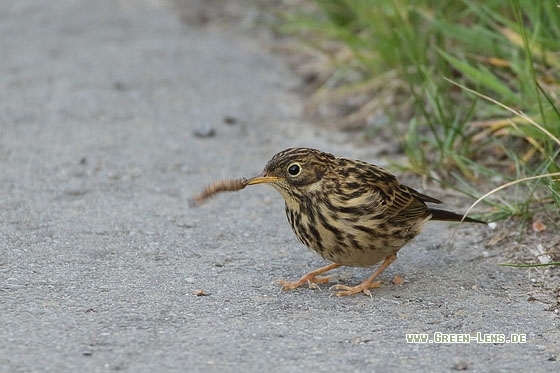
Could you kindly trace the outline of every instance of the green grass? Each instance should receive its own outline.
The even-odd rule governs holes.
[[[518,215],[528,220],[537,211],[548,211],[560,217],[560,183],[557,174],[560,170],[560,111],[558,107],[560,96],[560,11],[555,2],[524,0],[441,0],[437,1],[371,0],[315,0],[316,7],[311,11],[290,16],[285,29],[297,33],[313,52],[328,57],[329,67],[312,100],[325,100],[329,103],[356,95],[363,100],[344,120],[358,122],[358,126],[365,126],[366,120],[382,108],[390,123],[369,126],[389,126],[401,144],[409,160],[409,169],[460,189],[472,196],[483,195],[487,190],[475,190],[481,187],[490,188],[518,180],[507,191],[491,194],[485,201],[492,207],[488,217],[496,220]],[[386,97],[391,97],[390,104],[385,104]]]
[[[515,264],[505,263],[499,265],[510,267],[523,268],[530,268],[548,266],[559,266],[560,264],[560,262],[549,262],[551,263],[522,264]]]

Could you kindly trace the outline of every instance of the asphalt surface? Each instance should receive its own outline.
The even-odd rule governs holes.
[[[271,54],[251,31],[234,22],[202,25],[189,12],[191,6],[204,10],[205,2],[170,3],[164,0],[60,0],[51,2],[22,0],[3,3],[0,18],[0,372],[89,372],[358,371],[518,371],[549,372],[559,370],[559,317],[538,287],[540,272],[504,268],[499,248],[486,246],[494,233],[483,226],[462,225],[452,239],[448,224],[430,223],[420,237],[400,251],[399,258],[382,276],[383,285],[370,296],[332,297],[328,287],[281,292],[274,279],[294,279],[327,263],[298,243],[285,220],[282,198],[272,188],[257,186],[215,198],[199,208],[188,208],[187,200],[213,179],[255,176],[274,153],[289,146],[308,146],[380,164],[374,148],[357,148],[339,134],[324,132],[301,119],[302,99],[297,94],[298,78],[290,72],[281,56]],[[435,332],[463,334],[525,334],[527,343],[407,343],[406,333],[425,333],[433,340]],[[337,282],[359,284],[372,270],[341,268]],[[399,273],[406,281],[401,287],[390,282]]]

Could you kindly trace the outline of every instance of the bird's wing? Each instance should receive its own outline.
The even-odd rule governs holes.
[[[382,207],[382,213],[385,219],[397,222],[420,219],[427,216],[427,207],[425,202],[440,203],[440,201],[436,199],[420,193],[415,190],[404,185],[399,182],[394,175],[379,167],[369,164],[360,162],[360,173],[355,175],[361,180],[362,186],[366,186],[367,194],[367,198],[371,206],[375,206]]]
[[[425,217],[427,213],[427,207],[424,202],[419,199],[405,186],[396,181],[391,185],[387,186],[386,213],[387,220],[390,220],[394,222],[414,220]]]

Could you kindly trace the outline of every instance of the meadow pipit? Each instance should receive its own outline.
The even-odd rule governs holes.
[[[373,280],[396,260],[398,250],[420,233],[422,227],[427,220],[483,222],[448,211],[429,207],[425,203],[442,203],[437,199],[423,194],[398,182],[395,176],[380,167],[361,161],[335,157],[331,154],[308,148],[289,148],[273,156],[261,175],[247,180],[223,182],[211,189],[217,191],[242,189],[247,185],[269,183],[284,197],[286,215],[295,234],[302,243],[333,263],[305,275],[297,282],[279,281],[284,290],[296,288],[305,283],[327,283],[329,278],[316,276],[341,266],[368,267],[384,261],[373,274],[357,286],[334,285],[338,296],[349,295],[361,292],[371,295],[369,289],[380,285]],[[231,183],[235,188],[227,187]],[[204,198],[212,194],[207,192]]]

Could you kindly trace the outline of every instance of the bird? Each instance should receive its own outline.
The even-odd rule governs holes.
[[[395,176],[381,167],[362,161],[338,157],[316,149],[301,147],[294,147],[281,151],[272,157],[261,174],[245,181],[246,185],[268,184],[278,191],[285,201],[285,210],[289,224],[300,242],[332,263],[306,274],[297,281],[292,282],[284,280],[277,281],[284,290],[294,289],[306,283],[315,288],[317,283],[328,283],[329,277],[319,275],[342,266],[359,267],[370,267],[382,262],[375,272],[358,285],[350,286],[339,284],[333,286],[337,296],[345,296],[363,292],[371,297],[370,288],[380,287],[380,282],[373,281],[397,259],[397,252],[421,232],[423,225],[430,220],[460,222],[487,223],[446,210],[430,207],[426,204],[441,204],[440,200],[421,193],[399,182]]]

